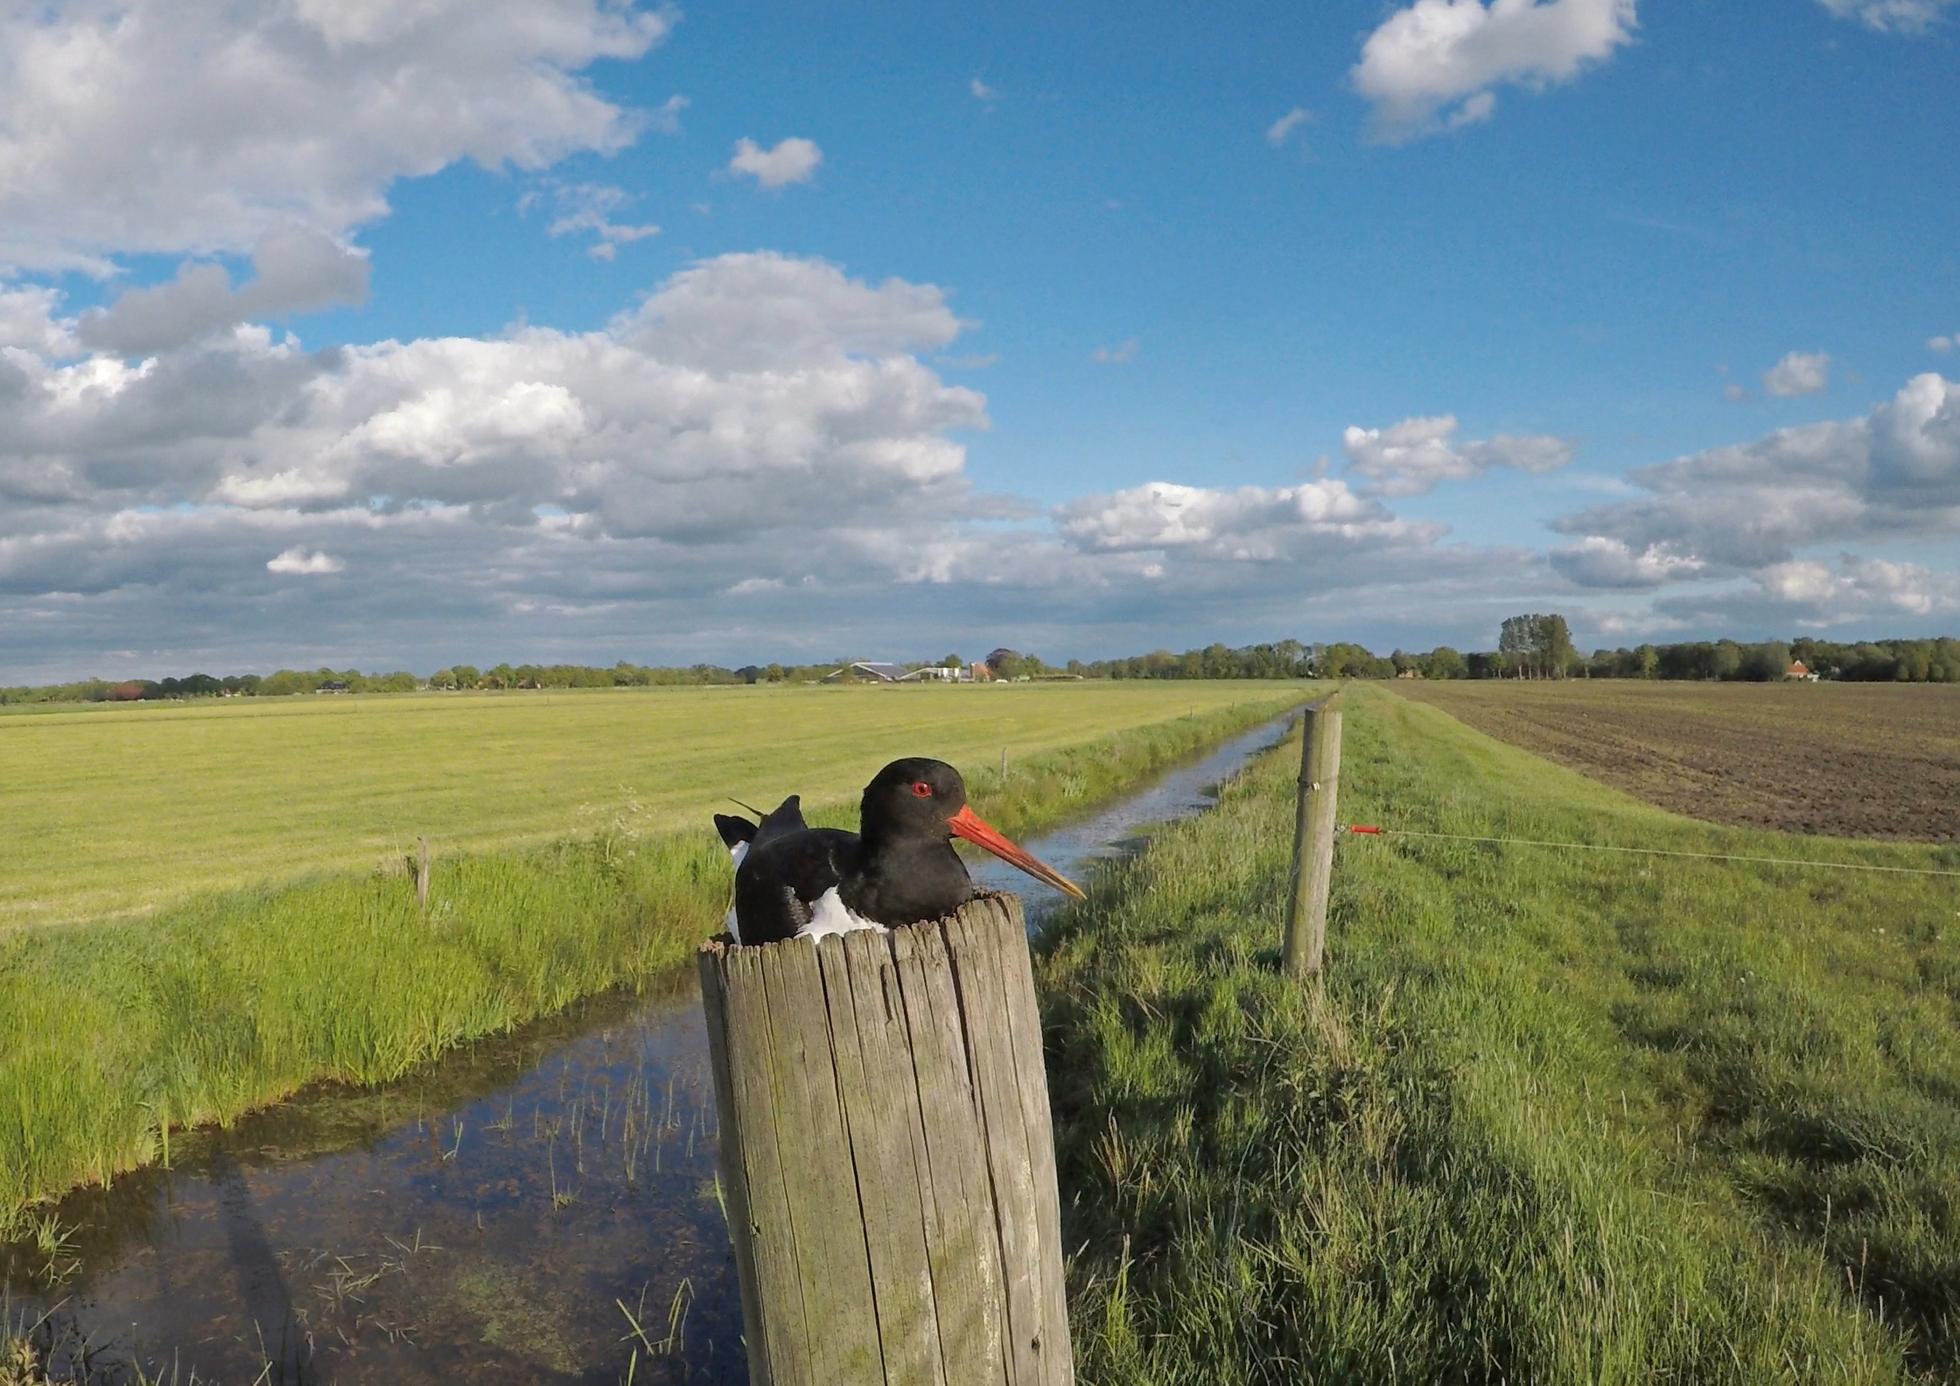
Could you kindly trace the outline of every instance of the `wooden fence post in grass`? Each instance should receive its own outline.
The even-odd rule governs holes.
[[[1284,963],[1288,972],[1299,979],[1318,975],[1322,967],[1334,840],[1341,740],[1340,694],[1336,693],[1306,709],[1303,721],[1303,744],[1296,835],[1284,945]]]
[[[426,915],[430,888],[431,854],[427,836],[418,836],[419,852],[416,870],[416,892],[419,909]]]
[[[946,920],[899,929],[745,947],[710,940],[700,951],[700,975],[719,1111],[722,1182],[737,1262],[752,1386],[1038,1386],[1070,1386],[1073,1380],[1050,1111],[1025,924],[1016,896],[979,896]]]

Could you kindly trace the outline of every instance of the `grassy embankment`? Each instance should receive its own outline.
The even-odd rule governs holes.
[[[704,823],[688,830],[633,836],[614,827],[540,848],[437,859],[428,920],[420,917],[408,879],[398,871],[322,877],[283,887],[203,897],[142,918],[0,932],[0,1234],[24,1225],[29,1202],[156,1159],[164,1127],[226,1120],[320,1077],[365,1084],[389,1080],[454,1044],[551,1012],[580,996],[676,965],[717,925],[730,891],[727,856]],[[1304,686],[1240,686],[1235,703],[1214,696],[1212,711],[1176,716],[1192,700],[1166,689],[1154,701],[1159,720],[1015,762],[1004,786],[992,767],[968,776],[976,806],[1007,831],[1024,833],[1110,794],[1153,770],[1301,701]],[[809,695],[850,713],[825,731],[844,738],[862,706],[888,725],[842,751],[828,744],[808,752],[813,765],[897,741],[898,708],[955,705],[926,693]],[[815,820],[848,824],[855,811],[833,772],[805,802]],[[793,763],[815,739],[785,726],[781,738]],[[991,695],[1004,707],[1026,690]]]
[[[755,803],[797,790],[814,802],[845,799],[868,779],[867,750],[931,754],[969,768],[995,765],[1004,746],[1014,760],[1155,722],[1267,696],[1261,686],[1230,682],[1136,683],[933,686],[664,689],[256,699],[66,709],[34,713],[0,710],[0,805],[8,836],[0,857],[0,930],[17,923],[72,921],[153,910],[208,891],[248,888],[314,871],[367,871],[428,835],[443,854],[542,844],[620,824],[635,833],[699,827],[705,805],[732,793]]]
[[[1960,1377],[1960,880],[1401,839],[1344,838],[1338,851],[1325,988],[1293,986],[1276,972],[1298,750],[1296,738],[1230,790],[1216,813],[1173,827],[1063,919],[1039,968],[1048,1012],[1069,1245],[1086,1247],[1073,1266],[1075,1336],[1084,1379],[1100,1382],[1493,1381],[1893,1381]],[[1354,690],[1347,717],[1342,819],[1437,831],[1960,868],[1955,849],[1831,841],[1709,826],[1654,809],[1384,692]]]

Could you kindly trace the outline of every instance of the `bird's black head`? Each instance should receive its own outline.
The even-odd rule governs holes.
[[[929,758],[905,758],[888,764],[865,789],[861,806],[861,834],[866,846],[875,852],[887,851],[894,843],[942,841],[956,836],[976,845],[1054,887],[1079,899],[1084,897],[1080,888],[1001,834],[969,808],[963,779],[951,765]],[[963,867],[956,872],[962,888],[969,889]]]
[[[861,832],[867,839],[922,838],[946,838],[952,835],[951,822],[967,805],[966,789],[958,770],[941,760],[914,757],[891,761],[865,788],[861,803]]]

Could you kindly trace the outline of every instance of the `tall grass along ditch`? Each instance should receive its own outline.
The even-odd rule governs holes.
[[[718,924],[730,890],[727,857],[705,822],[702,831],[639,837],[611,830],[533,850],[437,859],[426,917],[406,876],[385,871],[204,898],[143,919],[0,933],[0,1172],[0,1241],[29,1232],[34,1203],[80,1183],[100,1182],[164,1156],[171,1129],[229,1120],[320,1078],[364,1085],[388,1081],[449,1047],[554,1012],[576,998],[623,983],[638,984],[679,962]],[[1007,831],[1027,834],[1300,700],[1298,688],[1270,696],[1137,728],[1014,764],[1003,783],[996,769],[973,769],[967,777],[977,804]],[[855,805],[818,805],[812,821],[849,825]]]
[[[1493,1381],[1930,1381],[1960,1376],[1960,1057],[1960,903],[1951,880],[1617,856],[1420,839],[1344,839],[1336,860],[1325,984],[1300,988],[1278,972],[1298,749],[1293,740],[1228,789],[1216,811],[1159,833],[1142,856],[1049,929],[1040,960],[1071,1267],[1081,1376],[1098,1382]],[[1709,826],[1649,807],[1386,693],[1358,691],[1348,710],[1342,819],[1453,833],[1954,867],[1954,849],[1829,841]]]

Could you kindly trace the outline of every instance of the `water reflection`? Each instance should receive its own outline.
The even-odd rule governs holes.
[[[233,1127],[174,1139],[172,1168],[147,1170],[64,1201],[57,1216],[78,1228],[71,1256],[79,1266],[51,1288],[25,1247],[1,1253],[10,1319],[30,1325],[54,1377],[120,1385],[140,1378],[252,1383],[527,1381],[656,1383],[744,1381],[739,1296],[715,1174],[716,1118],[693,970],[689,968],[642,993],[602,995],[513,1035],[471,1046],[386,1089],[315,1088]],[[1281,736],[1284,720],[1241,736],[1078,823],[1030,841],[1030,849],[1072,875],[1131,849],[1144,828],[1203,808],[1207,789]],[[983,886],[1020,889],[1026,881],[991,860],[974,866]],[[1031,928],[1061,901],[1052,891],[1026,891]]]

